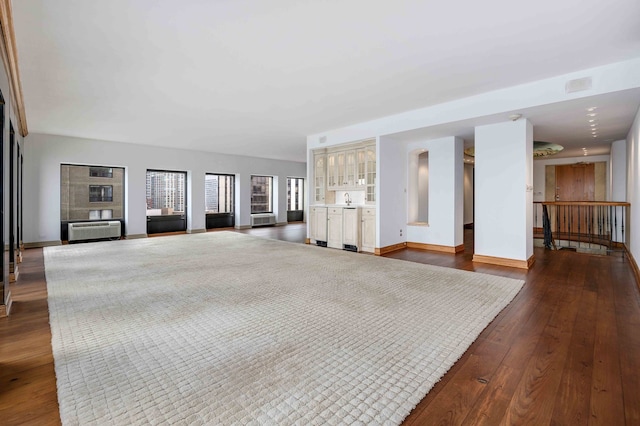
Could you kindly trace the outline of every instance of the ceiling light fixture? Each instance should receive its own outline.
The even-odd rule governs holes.
[[[519,114],[515,113],[517,114],[512,114],[507,117],[512,121],[516,121],[522,117],[522,114]]]
[[[585,114],[590,117],[594,117],[597,116],[597,113],[587,113],[589,114]]]
[[[590,118],[589,123],[591,123],[595,122],[595,119],[591,119]]]
[[[591,107],[586,109],[588,112],[592,112],[596,110],[598,108],[594,106],[595,107]]]

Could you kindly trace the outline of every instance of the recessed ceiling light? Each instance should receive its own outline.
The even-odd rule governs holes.
[[[591,123],[595,122],[595,119],[590,119],[589,122]]]
[[[597,109],[598,108],[594,106],[594,107],[587,108],[587,111],[591,112]]]
[[[595,123],[591,123],[590,126],[593,127],[597,126],[597,124]]]
[[[594,135],[591,137],[596,138],[597,138],[597,135]]]
[[[585,114],[588,116],[593,117],[597,116],[597,113],[592,112],[592,113]]]

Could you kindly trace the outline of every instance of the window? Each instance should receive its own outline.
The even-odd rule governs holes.
[[[86,165],[76,165],[62,164],[61,169],[60,215],[62,223],[92,220],[111,219],[122,219],[124,215],[124,168]],[[95,170],[110,170],[110,176],[97,176]],[[66,231],[62,232],[61,239],[66,240]]]
[[[287,191],[288,195],[287,208],[288,211],[294,211],[303,210],[303,178],[287,178]]]
[[[113,186],[109,185],[89,185],[89,202],[113,202]]]
[[[113,168],[103,167],[90,167],[89,170],[89,176],[92,177],[98,177],[113,178]]]
[[[147,170],[146,181],[146,196],[147,216],[181,215],[185,213],[186,197],[186,172],[177,172],[153,170]]]
[[[252,187],[251,192],[251,213],[272,213],[272,187],[273,177],[267,176],[251,176],[251,183]]]
[[[113,210],[111,209],[104,209],[100,210],[90,210],[89,213],[89,219],[92,220],[108,219],[112,219],[113,215]]]
[[[232,213],[234,210],[234,175],[205,174],[205,208],[207,214],[218,213]]]

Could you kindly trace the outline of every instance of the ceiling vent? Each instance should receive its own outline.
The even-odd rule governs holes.
[[[592,77],[583,77],[585,78],[576,79],[568,81],[565,86],[565,91],[567,94],[591,89],[592,87]]]

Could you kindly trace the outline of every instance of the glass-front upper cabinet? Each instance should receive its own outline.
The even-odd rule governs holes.
[[[326,156],[325,154],[314,154],[314,161],[315,164],[314,169],[314,202],[320,204],[324,203],[325,197],[325,180],[326,174],[325,170]]]
[[[375,203],[376,173],[376,153],[375,146],[366,147],[366,203]]]

